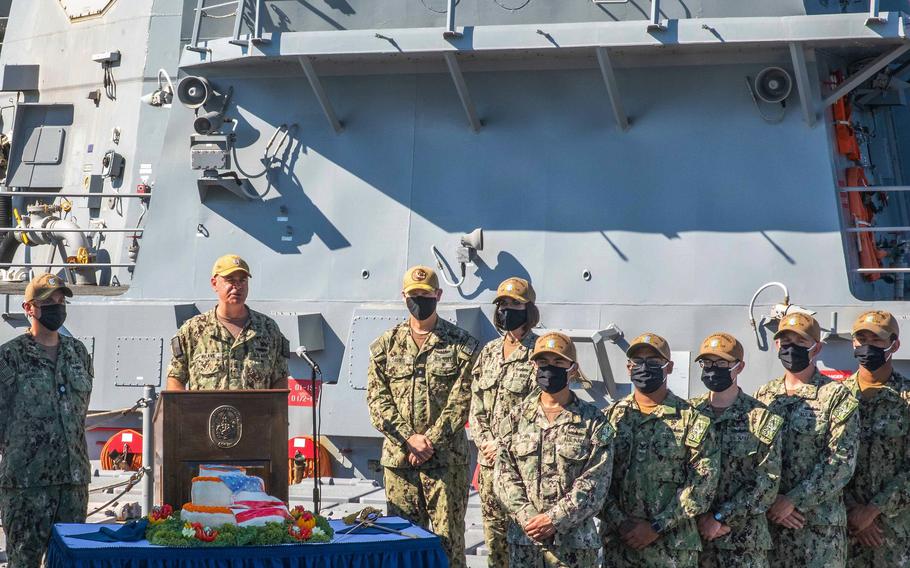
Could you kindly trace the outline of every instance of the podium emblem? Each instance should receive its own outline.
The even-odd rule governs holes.
[[[223,405],[214,409],[211,414],[209,420],[209,437],[213,444],[221,448],[232,448],[238,444],[242,436],[242,421],[240,411],[235,407],[228,405]]]

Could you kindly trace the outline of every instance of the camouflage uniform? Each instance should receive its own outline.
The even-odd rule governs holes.
[[[465,566],[464,533],[468,488],[468,444],[465,429],[470,403],[470,375],[479,343],[466,332],[441,318],[421,348],[412,340],[408,321],[391,328],[371,344],[367,399],[372,423],[386,438],[382,449],[381,464],[384,468],[389,514],[404,517],[439,534],[452,567]],[[429,460],[415,468],[408,463],[407,439],[417,433],[427,435],[435,451]]]
[[[56,362],[49,360],[44,350],[28,333],[9,341],[0,348],[0,455],[0,514],[6,534],[10,568],[31,568],[40,564],[55,522],[85,522],[88,497],[87,489],[91,473],[85,434],[85,421],[91,393],[93,372],[91,359],[84,345],[76,339],[60,335]]]
[[[166,375],[182,382],[188,390],[236,390],[273,388],[288,378],[289,341],[285,339],[274,320],[265,315],[250,309],[248,323],[236,339],[217,319],[216,312],[212,309],[185,322],[171,342],[173,355]]]
[[[885,544],[879,548],[865,548],[856,543],[850,545],[848,565],[858,567],[910,567],[910,380],[895,372],[882,388],[874,390],[871,396],[859,398],[859,417],[860,425],[858,451],[855,474],[844,491],[845,505],[874,504],[882,511],[876,522],[883,528]],[[843,384],[858,397],[859,387],[855,374]]]
[[[710,419],[694,409],[684,400],[669,391],[663,403],[650,414],[641,413],[633,394],[615,403],[604,411],[616,431],[613,484],[600,516],[605,568],[656,568],[696,566],[701,543],[695,520],[696,516],[707,511],[714,498],[720,472],[719,449]],[[645,549],[637,551],[623,544],[618,531],[621,521],[636,518],[660,525],[660,538]]]
[[[539,391],[535,381],[536,369],[529,357],[538,336],[528,331],[506,361],[503,357],[503,346],[506,338],[499,338],[490,342],[482,349],[473,370],[471,414],[471,432],[475,443],[479,448],[481,444],[496,440],[499,424],[508,413],[529,396]],[[493,463],[489,462],[478,450],[480,500],[486,542],[489,552],[488,562],[491,567],[503,568],[508,566],[508,547],[506,535],[510,519],[495,494],[493,486]]]
[[[806,520],[804,529],[794,530],[770,523],[773,547],[769,553],[769,563],[774,568],[805,567],[834,568],[846,565],[846,515],[843,498],[843,489],[853,474],[856,459],[859,429],[858,404],[848,389],[817,372],[808,383],[802,385],[791,395],[787,394],[783,376],[759,388],[755,397],[767,405],[770,411],[784,418],[785,424],[781,439],[782,469],[779,493],[787,496]]]
[[[717,415],[707,394],[690,401],[693,407],[711,419],[720,448],[721,468],[717,492],[709,513],[721,514],[724,524],[731,526],[731,532],[710,542],[703,543],[703,549],[698,558],[701,568],[762,568],[767,566],[767,551],[772,546],[765,514],[775,500],[780,480],[781,464],[780,444],[778,435],[783,425],[783,419],[769,412],[765,405],[741,391],[733,404]]]
[[[600,541],[594,523],[594,517],[603,504],[610,482],[613,458],[612,454],[614,431],[604,416],[596,407],[573,396],[573,400],[550,424],[540,407],[538,397],[529,398],[514,409],[509,416],[501,421],[499,426],[501,448],[495,468],[495,486],[502,503],[516,522],[509,525],[508,536],[511,568],[537,568],[595,566]],[[540,513],[548,514],[556,530],[555,535],[543,543],[535,542],[521,529],[530,519]]]

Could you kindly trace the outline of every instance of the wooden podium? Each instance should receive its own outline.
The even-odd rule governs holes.
[[[260,477],[264,480],[266,492],[286,502],[288,498],[288,466],[287,451],[288,429],[288,390],[251,390],[247,391],[165,391],[161,393],[154,416],[156,504],[169,504],[178,509],[191,500],[191,480],[197,476],[200,464],[226,464],[246,467],[248,474]]]

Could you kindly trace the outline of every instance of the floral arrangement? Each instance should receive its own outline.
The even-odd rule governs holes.
[[[169,505],[165,504],[165,505],[154,507],[148,517],[149,524],[153,525],[161,523],[170,518],[173,513],[173,508]]]
[[[299,506],[291,510],[291,519],[282,523],[275,522],[256,527],[242,527],[234,525],[223,525],[219,527],[206,527],[198,523],[189,523],[181,520],[178,512],[168,505],[153,508],[148,517],[149,524],[146,530],[146,537],[150,544],[170,547],[231,546],[259,546],[285,544],[320,543],[329,543],[335,533],[325,518],[314,514]]]

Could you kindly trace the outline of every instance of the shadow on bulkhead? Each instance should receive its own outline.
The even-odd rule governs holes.
[[[242,113],[233,113],[237,121],[237,152],[240,162],[234,164],[244,177],[248,177],[254,189],[262,198],[243,201],[225,192],[213,192],[206,198],[205,205],[249,235],[281,254],[298,254],[300,246],[310,243],[315,234],[332,251],[352,246],[349,241],[308,197],[297,172],[296,166],[300,157],[306,150],[296,137],[295,129],[291,130],[284,146],[274,160],[267,162],[253,157],[261,152],[257,149],[251,152],[243,151],[264,146],[272,132],[257,131],[244,119]],[[293,213],[288,224],[276,224],[273,220],[280,216],[282,206]]]

